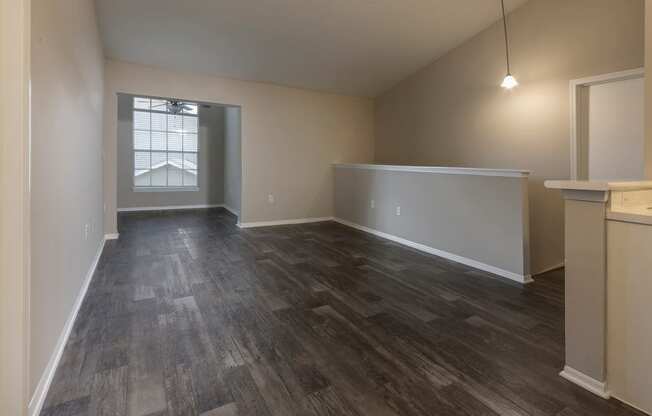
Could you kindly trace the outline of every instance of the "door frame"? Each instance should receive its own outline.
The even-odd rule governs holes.
[[[0,5],[0,187],[3,193],[0,202],[0,414],[23,416],[27,414],[30,391],[29,378],[30,332],[29,309],[30,283],[30,210],[29,181],[30,139],[30,41],[31,0],[1,0]]]
[[[571,152],[570,157],[570,171],[572,180],[588,180],[588,113],[589,87],[591,86],[620,81],[645,77],[645,68],[636,68],[636,69],[621,71],[573,80],[570,81],[570,148]]]

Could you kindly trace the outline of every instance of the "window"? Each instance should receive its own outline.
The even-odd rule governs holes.
[[[178,188],[189,190],[198,187],[198,126],[199,122],[198,107],[196,103],[183,102],[168,100],[134,97],[133,109],[134,188],[145,190],[162,190]]]

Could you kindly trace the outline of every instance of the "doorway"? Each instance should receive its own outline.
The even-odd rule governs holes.
[[[571,179],[582,180],[642,180],[645,174],[644,147],[644,69],[632,70],[608,74],[571,81]]]
[[[224,207],[239,218],[241,195],[241,166],[240,107],[222,104],[175,98],[118,93],[117,148],[117,212],[154,211]]]

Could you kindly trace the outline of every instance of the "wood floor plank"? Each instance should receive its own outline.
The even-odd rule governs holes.
[[[89,412],[90,396],[85,396],[80,398],[53,405],[42,410],[41,416],[84,416],[90,414]]]
[[[199,416],[239,416],[237,405],[234,403],[230,403],[216,408],[203,413]]]
[[[239,416],[270,416],[271,414],[257,388],[253,379],[245,366],[240,366],[229,369],[225,377],[237,407]]]
[[[131,335],[128,352],[129,362],[127,369],[128,375],[127,404],[127,415],[132,416],[147,415],[165,410],[167,407],[163,374],[163,369],[161,365],[161,347],[158,341],[160,337],[159,332],[159,322],[154,299],[150,299],[137,302],[132,322]]]
[[[317,416],[362,416],[359,412],[331,387],[314,392],[307,396],[309,402],[314,411]]]
[[[48,416],[128,415],[141,416],[286,416],[363,415],[386,416],[505,416],[642,416],[617,400],[605,401],[557,376],[564,362],[564,270],[551,272],[525,287],[490,274],[331,222],[248,229],[237,228],[236,218],[223,209],[200,210],[120,214],[119,223],[120,238],[107,243],[61,359],[41,414]]]
[[[127,416],[127,367],[123,366],[96,373],[94,379],[91,390],[90,414],[101,416]]]

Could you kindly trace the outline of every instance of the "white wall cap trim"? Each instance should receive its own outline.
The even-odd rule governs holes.
[[[363,164],[337,163],[332,165],[337,168],[378,170],[423,173],[430,173],[454,175],[488,176],[503,177],[527,178],[531,172],[527,170],[497,169],[475,168],[453,167],[420,166],[400,165]]]

